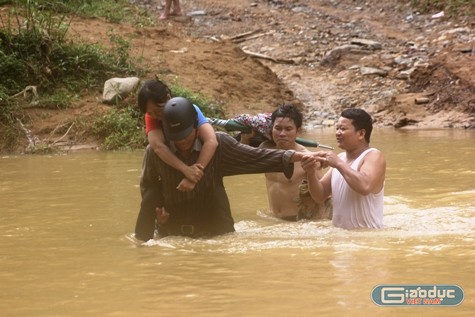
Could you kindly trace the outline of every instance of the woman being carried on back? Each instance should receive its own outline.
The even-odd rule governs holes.
[[[176,188],[181,191],[190,191],[194,189],[195,185],[203,176],[205,168],[213,156],[218,145],[214,129],[205,117],[199,107],[194,105],[198,115],[198,127],[199,133],[203,146],[199,157],[197,163],[189,166],[182,162],[169,148],[165,143],[165,139],[162,127],[162,111],[165,104],[172,97],[170,89],[164,83],[157,79],[145,81],[138,94],[138,105],[142,113],[145,113],[145,122],[148,141],[155,153],[166,163],[182,173],[185,177]]]

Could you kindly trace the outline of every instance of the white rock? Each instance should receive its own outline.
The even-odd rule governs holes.
[[[137,77],[130,77],[126,78],[112,78],[107,80],[104,85],[103,94],[103,103],[114,103],[119,100],[124,98],[136,89],[139,83],[140,79]]]

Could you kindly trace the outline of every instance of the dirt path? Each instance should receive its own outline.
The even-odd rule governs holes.
[[[233,2],[222,0],[185,1],[185,8],[189,11],[204,10],[208,15],[193,18],[192,22],[183,24],[188,32],[195,38],[225,39],[247,31],[259,30],[256,35],[250,35],[248,40],[235,43],[244,50],[265,55],[279,61],[293,62],[292,64],[272,62],[261,58],[261,63],[272,69],[304,105],[308,115],[308,127],[323,124],[331,124],[342,109],[349,107],[362,107],[371,112],[381,126],[442,127],[474,127],[475,99],[475,60],[473,22],[468,19],[457,21],[435,19],[428,15],[420,15],[395,1],[314,1],[310,0],[288,1],[242,1],[238,6]]]

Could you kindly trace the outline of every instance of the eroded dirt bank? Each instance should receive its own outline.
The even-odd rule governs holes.
[[[242,1],[240,5],[226,1],[206,1],[189,1],[185,7],[189,12],[204,10],[208,15],[194,18],[184,25],[188,33],[195,38],[207,39],[212,41],[230,39],[246,52],[261,54],[274,60],[259,58],[260,62],[272,69],[303,104],[310,118],[309,126],[328,123],[343,109],[349,107],[363,107],[373,114],[380,126],[431,128],[451,127],[460,128],[473,128],[475,108],[475,59],[473,21],[468,18],[451,19],[431,17],[438,12],[422,15],[397,1]],[[255,31],[251,35],[239,38],[233,38],[238,34]]]
[[[131,42],[133,56],[141,59],[149,72],[147,78],[158,76],[169,82],[176,81],[182,85],[210,96],[223,104],[227,116],[270,111],[283,101],[298,104],[306,112],[306,128],[332,124],[342,109],[349,107],[363,107],[373,115],[378,126],[417,128],[475,128],[475,48],[474,21],[468,17],[448,18],[432,18],[433,13],[422,15],[397,1],[331,1],[295,0],[290,1],[268,0],[251,1],[203,0],[181,0],[184,16],[169,20],[157,22],[155,26],[147,27],[108,23],[100,19],[73,19],[69,36],[81,38],[93,43],[108,43],[110,30]],[[50,137],[55,128],[72,118],[97,116],[112,108],[101,103],[101,90],[82,97],[72,108],[61,111],[30,109],[28,127],[40,138]],[[81,131],[77,130],[68,136],[73,142],[94,145],[95,140],[81,138]],[[135,4],[147,7],[158,16],[160,11],[156,1],[136,0]]]

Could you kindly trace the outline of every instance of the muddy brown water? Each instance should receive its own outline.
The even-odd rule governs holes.
[[[140,201],[138,185],[143,152],[91,153],[45,156],[4,156],[0,158],[0,309],[2,316],[291,316],[395,316],[471,316],[475,310],[475,281],[473,275],[475,264],[475,163],[475,131],[449,130],[410,131],[376,130],[371,144],[384,152],[388,162],[386,185],[384,230],[347,231],[335,228],[328,222],[285,223],[266,215],[267,201],[263,175],[250,175],[227,178],[225,182],[236,223],[236,233],[205,240],[171,237],[142,244],[134,242],[132,234]],[[461,305],[453,307],[379,307],[372,302],[370,295],[373,288],[382,284],[455,284],[464,289],[465,299]],[[335,145],[332,128],[305,135],[326,144]]]

